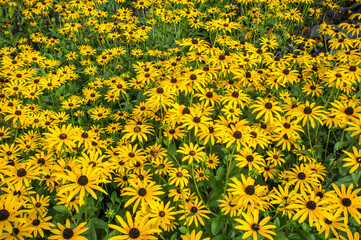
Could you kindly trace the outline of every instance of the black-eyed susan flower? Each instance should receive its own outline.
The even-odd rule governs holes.
[[[361,213],[357,210],[361,208],[361,200],[357,195],[361,190],[361,189],[357,189],[353,191],[354,186],[352,183],[346,190],[346,186],[343,184],[341,184],[341,190],[336,184],[332,183],[332,185],[336,193],[332,196],[334,206],[336,211],[335,214],[336,216],[341,214],[342,212],[343,214],[344,223],[347,224],[349,220],[349,214],[359,223],[360,223],[361,215]]]
[[[220,161],[219,160],[218,156],[217,156],[214,154],[210,154],[206,156],[206,165],[207,167],[212,169],[216,169]]]
[[[0,198],[0,232],[1,236],[4,232],[12,233],[13,231],[13,227],[12,223],[18,222],[21,223],[26,223],[26,220],[18,217],[23,213],[23,210],[20,210],[21,206],[22,208],[22,203],[20,202],[15,198],[13,198],[9,196],[10,197],[4,197]]]
[[[179,148],[180,149],[176,151],[184,155],[182,159],[182,161],[188,161],[189,164],[192,164],[194,160],[195,161],[198,163],[199,162],[204,161],[206,153],[202,151],[205,147],[201,147],[196,144],[191,143],[188,145],[189,144],[184,144],[184,146]]]
[[[278,121],[281,117],[282,109],[277,104],[279,103],[275,101],[266,100],[262,98],[258,97],[253,110],[252,113],[258,112],[256,116],[256,119],[263,117],[265,122],[268,122],[273,123],[274,119],[278,119]]]
[[[174,168],[169,174],[169,184],[173,185],[173,183],[176,187],[180,186],[183,190],[184,187],[188,185],[189,179],[188,181],[189,176],[190,178],[189,171],[181,167],[177,168]]]
[[[238,225],[234,228],[239,229],[245,231],[245,232],[242,237],[244,239],[248,237],[253,236],[253,239],[257,240],[258,238],[258,234],[268,239],[273,240],[273,237],[270,235],[276,235],[275,231],[270,230],[276,228],[276,226],[272,225],[267,225],[267,224],[271,218],[270,216],[266,217],[260,221],[259,210],[255,210],[252,212],[242,213],[243,216],[245,220],[239,219],[234,219],[241,225]]]
[[[239,154],[235,154],[234,156],[236,161],[238,161],[237,166],[238,167],[240,168],[247,167],[249,171],[253,171],[255,169],[259,171],[261,168],[261,166],[264,166],[264,160],[261,155],[254,151],[250,148],[249,147],[245,147],[241,149],[240,148]]]
[[[131,142],[133,142],[137,139],[141,142],[143,142],[143,140],[147,141],[148,139],[147,134],[152,134],[153,130],[151,126],[145,125],[125,125],[124,129],[122,132],[126,134],[122,137],[126,139],[131,139]]]
[[[152,222],[149,222],[149,214],[143,217],[139,212],[136,214],[134,220],[131,215],[127,210],[126,215],[126,221],[118,215],[115,216],[120,225],[110,224],[109,223],[109,227],[118,231],[121,235],[109,238],[112,240],[125,239],[132,240],[130,239],[149,240],[155,240],[158,238],[152,235],[161,232],[158,228],[154,228]]]
[[[327,203],[327,199],[320,199],[319,195],[317,197],[313,191],[310,195],[305,194],[305,193],[298,196],[293,204],[290,204],[287,208],[296,210],[296,214],[292,218],[300,223],[304,222],[308,218],[309,226],[315,226],[319,230],[321,225],[321,221],[325,218],[331,219],[332,217],[330,212],[330,208],[325,207]]]
[[[350,173],[351,173],[357,170],[361,167],[361,150],[359,150],[354,146],[353,145],[352,150],[353,152],[344,151],[344,152],[348,157],[343,159],[346,163],[342,166],[345,167],[352,167],[349,172]]]
[[[175,219],[174,215],[176,215],[177,211],[174,211],[174,207],[169,206],[171,202],[166,203],[165,205],[163,201],[159,202],[155,202],[152,206],[151,209],[150,220],[155,226],[160,227],[164,229],[167,229],[167,225],[168,225]]]
[[[221,209],[221,212],[226,215],[228,214],[232,217],[237,216],[241,214],[241,211],[239,211],[241,207],[240,205],[234,203],[235,197],[230,193],[226,194],[228,195],[224,195],[224,199],[222,199],[218,200],[220,204],[218,205]]]
[[[72,171],[67,170],[62,174],[59,177],[70,182],[61,187],[56,195],[60,195],[69,191],[68,200],[69,202],[73,198],[79,193],[80,198],[79,202],[80,206],[85,204],[84,198],[87,192],[95,199],[97,199],[97,194],[93,191],[96,190],[106,194],[108,193],[97,184],[108,182],[104,179],[101,179],[100,175],[102,170],[101,168],[93,168],[93,165],[85,165],[81,167],[77,166],[70,170]]]
[[[198,231],[194,230],[190,233],[188,233],[184,235],[181,235],[182,240],[210,240],[210,238],[202,238],[203,231],[202,233],[202,231]]]
[[[239,180],[235,177],[231,178],[231,179],[233,183],[228,183],[228,184],[230,188],[227,188],[227,191],[231,193],[234,197],[234,201],[231,203],[238,205],[242,207],[246,207],[248,205],[257,206],[258,209],[263,209],[265,202],[261,197],[262,196],[265,189],[264,187],[259,185],[255,185],[255,180],[250,177],[245,177],[242,173],[241,175],[241,181]]]
[[[130,181],[130,186],[125,188],[124,189],[122,195],[125,196],[131,196],[131,198],[126,202],[125,207],[127,207],[133,203],[134,201],[133,207],[133,211],[137,210],[138,205],[141,206],[141,211],[146,211],[147,206],[152,206],[155,202],[156,201],[160,201],[160,198],[157,196],[164,194],[164,192],[159,190],[161,190],[161,186],[160,185],[156,185],[155,182],[149,182],[151,183],[144,182],[138,179],[136,180],[138,181]]]
[[[44,133],[45,137],[45,141],[47,148],[51,149],[55,149],[56,151],[60,152],[63,146],[66,148],[72,148],[76,146],[75,141],[76,128],[73,128],[71,124],[68,125],[62,125],[61,129],[57,126],[54,126],[54,128],[50,128],[48,133]]]
[[[44,230],[49,230],[55,225],[49,221],[53,218],[51,216],[47,216],[46,212],[40,215],[39,215],[36,213],[32,213],[28,217],[31,223],[30,226],[31,226],[32,234],[35,238],[36,237],[39,235],[43,238],[45,234],[44,235]]]
[[[316,121],[322,124],[322,121],[325,117],[325,111],[324,111],[322,106],[316,106],[316,103],[311,103],[307,100],[306,103],[298,107],[296,112],[292,115],[296,117],[297,117],[296,123],[297,123],[301,122],[303,126],[307,124],[305,123],[310,123],[311,127],[314,128],[315,126]]]
[[[321,176],[310,169],[309,165],[301,164],[300,166],[296,166],[289,171],[287,171],[287,174],[289,181],[288,183],[291,185],[294,185],[294,189],[297,191],[299,188],[303,193],[306,187],[309,190],[316,186],[320,185],[320,182],[318,178],[322,177]]]
[[[206,209],[204,208],[206,208],[202,203],[202,202],[197,199],[195,199],[195,201],[186,202],[185,205],[180,205],[181,209],[180,211],[179,209],[179,213],[184,214],[178,219],[180,220],[184,220],[185,218],[185,224],[189,226],[191,226],[193,222],[197,228],[199,224],[204,225],[204,221],[203,218],[209,219],[209,215],[208,217],[207,214],[212,213]]]
[[[86,226],[85,228],[86,222],[81,223],[76,226],[75,228],[71,227],[71,225],[69,219],[66,219],[66,221],[65,225],[62,225],[62,224],[58,222],[57,225],[58,229],[51,229],[51,232],[55,235],[50,236],[49,239],[63,240],[67,239],[74,240],[86,240],[87,238],[79,235],[87,231],[88,229]]]

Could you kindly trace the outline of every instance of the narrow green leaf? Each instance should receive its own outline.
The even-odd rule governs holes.
[[[70,213],[69,212],[69,210],[63,205],[59,205],[55,206],[52,208],[58,212],[66,214]]]

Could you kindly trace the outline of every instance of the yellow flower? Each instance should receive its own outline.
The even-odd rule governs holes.
[[[110,238],[109,240],[121,240],[119,239],[130,240],[134,239],[143,240],[157,240],[158,238],[152,235],[156,233],[160,233],[161,231],[159,229],[152,227],[152,222],[149,221],[149,215],[141,216],[140,212],[136,213],[134,220],[132,218],[131,214],[127,210],[126,215],[126,222],[118,215],[116,215],[116,218],[119,223],[119,226],[114,224],[109,224],[109,228],[110,227],[118,231],[121,235]]]
[[[58,222],[58,224],[57,222],[58,229],[52,229],[50,230],[54,235],[51,236],[47,239],[64,240],[68,239],[73,240],[86,240],[87,238],[79,235],[87,231],[88,229],[89,228],[85,227],[86,223],[81,223],[76,226],[76,228],[72,228],[70,223],[69,219],[66,219],[66,223],[65,226]]]
[[[242,224],[237,226],[234,228],[239,229],[245,231],[245,232],[242,237],[244,239],[253,236],[253,239],[256,240],[258,239],[258,234],[268,239],[273,240],[273,237],[270,235],[275,235],[277,234],[270,229],[273,229],[277,227],[273,225],[266,225],[269,221],[272,218],[269,216],[264,218],[263,220],[259,221],[259,210],[255,210],[252,212],[248,211],[246,215],[246,213],[242,213],[243,216],[245,220],[239,219],[235,219],[239,224]]]

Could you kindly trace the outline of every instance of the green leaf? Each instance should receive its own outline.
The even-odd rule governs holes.
[[[280,220],[278,216],[274,221],[275,226],[280,227]]]
[[[98,218],[92,218],[91,221],[95,228],[106,228],[108,225],[106,222]]]
[[[222,179],[225,173],[225,169],[224,166],[222,166],[218,168],[216,172],[216,180],[219,181]]]
[[[103,240],[108,240],[110,238],[115,236],[119,234],[120,233],[116,230],[112,230],[109,234],[109,235],[104,237]]]
[[[186,227],[182,226],[180,228],[179,226],[179,230],[182,234],[186,234],[188,232]]]
[[[91,221],[90,221],[88,233],[88,240],[97,240],[97,234],[96,232],[94,223]]]
[[[340,149],[341,145],[340,141],[339,143],[338,141],[334,146],[334,150],[335,152]]]
[[[221,229],[225,221],[223,221],[225,220],[220,218],[222,217],[216,217],[218,218],[213,218],[212,221],[211,228],[211,232],[213,235],[217,235],[218,233]]]
[[[274,238],[274,240],[289,240],[289,238],[287,238],[287,236],[280,232],[277,232],[277,234]]]
[[[171,236],[170,240],[175,240],[177,237],[177,233],[175,233]]]
[[[288,237],[289,240],[302,240],[301,236],[298,234],[296,234],[292,233],[294,234],[289,234]]]
[[[54,206],[53,209],[54,209],[58,212],[66,214],[70,213],[69,212],[69,210],[63,205],[56,205],[58,206]]]
[[[299,237],[300,235],[301,239],[306,240],[314,240],[316,239],[315,235],[305,231],[299,231]]]
[[[227,238],[225,236],[221,235],[217,235],[217,236],[212,238],[212,240],[224,240]]]
[[[175,145],[173,144],[172,144],[168,147],[167,152],[169,156],[173,156],[176,157],[177,153],[176,151],[177,149]]]
[[[347,188],[352,182],[353,184],[353,180],[351,176],[351,175],[347,175],[349,176],[346,176],[342,178],[341,178],[334,182],[334,184],[338,185],[336,186],[341,186],[343,183]]]

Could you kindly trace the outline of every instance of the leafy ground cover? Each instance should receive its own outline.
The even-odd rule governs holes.
[[[361,31],[359,4],[351,1],[275,0],[126,0],[33,0],[11,1],[0,0],[0,239],[179,239],[184,240],[221,239],[359,239],[361,212],[361,149],[360,63]],[[320,25],[317,32],[310,32],[314,25]]]

